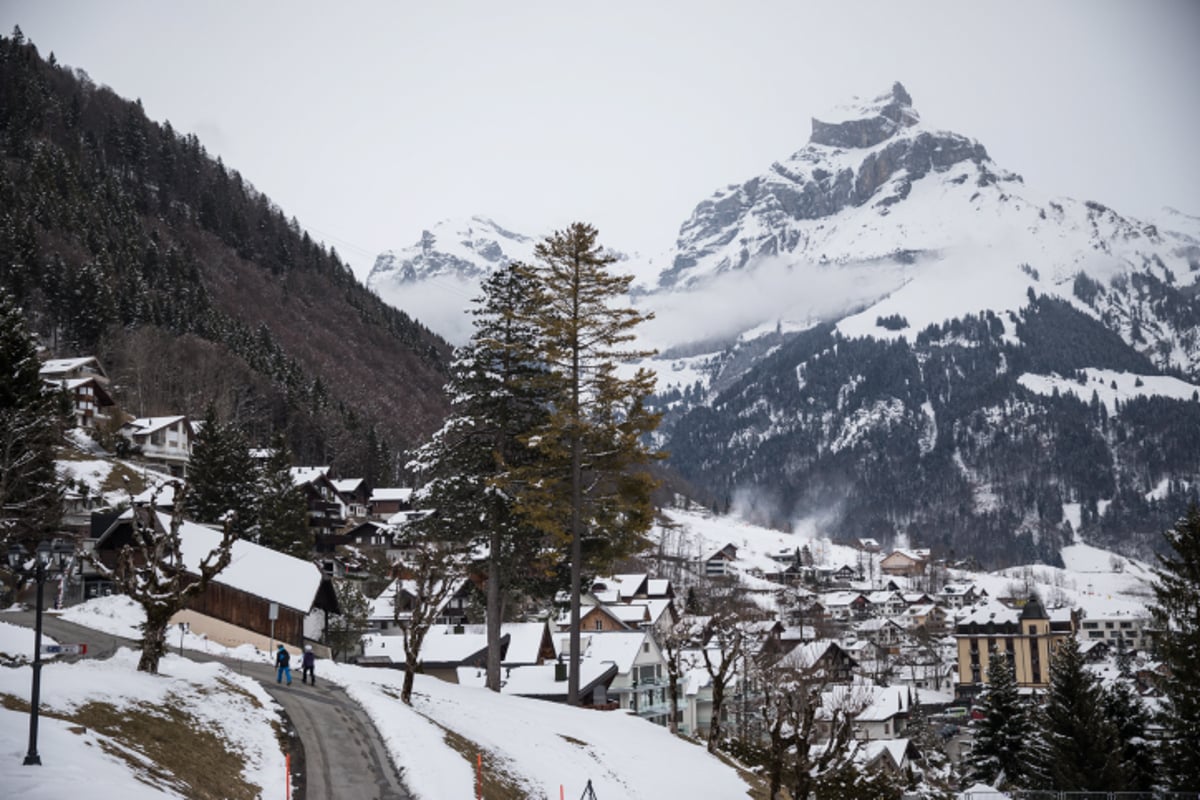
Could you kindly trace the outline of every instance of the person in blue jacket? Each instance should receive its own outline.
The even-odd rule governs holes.
[[[282,643],[277,650],[275,664],[277,668],[277,683],[281,683],[285,676],[287,685],[291,685],[292,681],[290,669],[290,655]]]

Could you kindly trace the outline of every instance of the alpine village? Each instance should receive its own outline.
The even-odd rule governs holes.
[[[41,51],[17,29],[0,39],[0,619],[0,628],[65,621],[133,615],[120,669],[147,683],[168,681],[196,651],[248,654],[275,693],[277,652],[315,654],[319,692],[346,691],[411,797],[439,799],[421,769],[452,742],[471,797],[561,797],[467,723],[438,709],[504,706],[509,725],[552,711],[587,732],[616,725],[652,764],[547,728],[546,759],[574,746],[610,775],[656,775],[621,783],[575,773],[569,797],[858,798],[1188,798],[1200,787],[1200,219],[1145,222],[1092,202],[1044,201],[967,136],[925,128],[906,88],[898,83],[842,121],[813,120],[812,136],[794,156],[696,206],[667,269],[636,283],[626,257],[585,220],[543,236],[512,233],[482,217],[430,229],[418,244],[380,255],[368,281],[202,143]],[[760,255],[826,265],[856,261],[920,273],[940,255],[888,230],[902,208],[934,225],[954,225],[952,207],[1029,222],[1026,236],[1114,258],[1122,267],[1101,277],[1052,254],[1004,265],[1014,302],[977,296],[962,312],[925,324],[895,299],[796,331],[765,318],[755,334],[658,346],[639,337],[657,298],[748,274]],[[55,685],[103,662],[95,652],[6,650],[0,638],[0,709],[19,761],[27,719],[103,737],[140,783],[180,797],[284,796],[185,773],[181,754],[200,746],[177,731],[136,736],[127,725],[55,699]],[[468,336],[455,344],[388,298],[451,272],[475,281]],[[280,731],[293,724],[310,762],[307,777],[293,765],[289,797],[320,797],[315,746],[286,702],[265,699]],[[869,216],[888,250],[870,253],[832,231]],[[388,735],[386,718],[430,721],[427,744]],[[651,795],[633,785],[710,786]]]

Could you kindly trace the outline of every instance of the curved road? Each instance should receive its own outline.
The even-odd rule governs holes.
[[[255,678],[283,707],[303,746],[302,759],[293,759],[294,772],[297,760],[302,760],[301,772],[296,776],[295,800],[335,800],[341,798],[372,800],[411,800],[411,796],[404,788],[373,723],[360,706],[349,698],[341,688],[321,679],[313,686],[300,683],[298,669],[293,671],[294,680],[291,686],[275,684],[275,669],[265,664],[241,661],[189,650],[185,654],[197,660],[218,660],[238,672]],[[121,646],[137,648],[136,642],[65,621],[53,615],[43,615],[43,632],[61,643],[87,643],[87,658],[108,658]],[[9,612],[0,616],[2,620],[32,628],[35,624],[34,612]]]

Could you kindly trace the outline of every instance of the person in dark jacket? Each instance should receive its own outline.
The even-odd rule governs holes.
[[[277,650],[275,664],[277,668],[277,683],[281,683],[285,676],[287,685],[291,685],[292,681],[290,669],[290,655],[282,643]]]
[[[313,653],[311,645],[306,645],[302,658],[302,682],[306,683],[311,679],[312,686],[315,686],[315,654]]]

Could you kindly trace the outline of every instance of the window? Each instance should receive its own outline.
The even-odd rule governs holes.
[[[603,631],[603,622],[600,618],[594,621],[594,630],[599,631]]]
[[[1132,628],[1132,621],[1121,621],[1118,626],[1122,629],[1128,629]]]
[[[648,642],[644,642],[642,646],[643,652],[645,653],[649,653],[650,651],[650,647]]]
[[[1033,636],[1037,635],[1037,629],[1036,625],[1028,625],[1028,635]]]
[[[1105,624],[1105,628],[1108,629],[1113,629],[1115,624],[1111,621],[1106,621]]]
[[[1103,631],[1089,631],[1089,638],[1096,639],[1103,638],[1104,634]]]
[[[1094,621],[1089,622],[1085,621],[1082,625],[1083,628],[1087,630],[1095,629],[1098,627],[1098,623]]]

